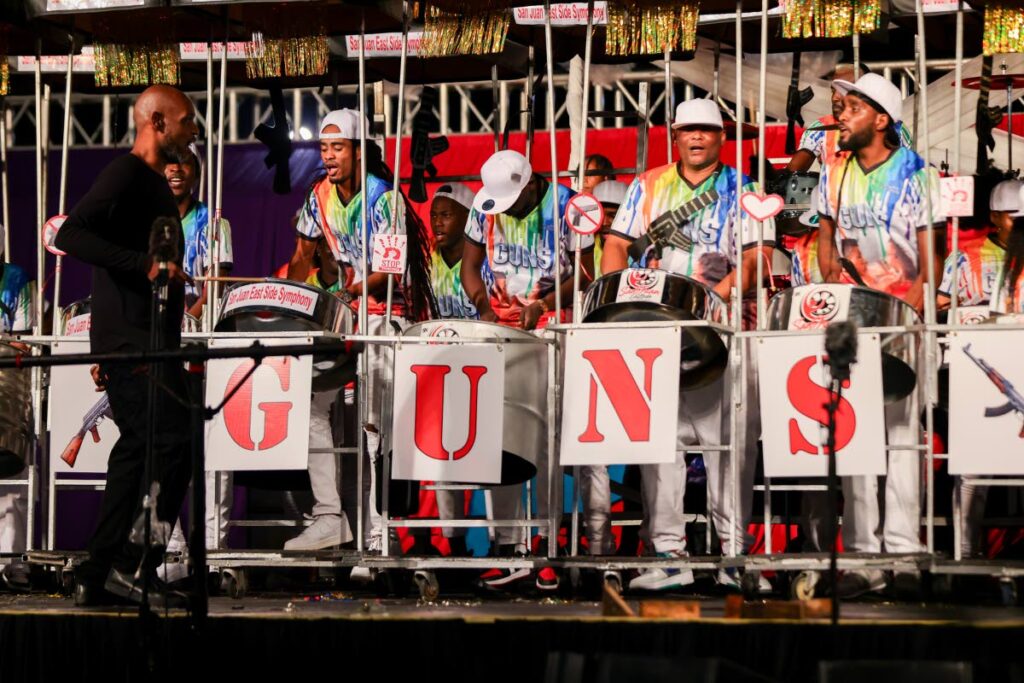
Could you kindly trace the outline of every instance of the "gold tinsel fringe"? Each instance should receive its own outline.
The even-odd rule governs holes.
[[[881,0],[784,0],[780,3],[783,8],[782,36],[786,38],[807,38],[816,37],[825,38],[846,37],[856,33],[860,34],[869,33],[879,28],[882,10]]]
[[[7,55],[2,55],[2,62],[0,62],[0,96],[7,96],[9,93],[9,64]]]
[[[425,57],[500,53],[503,49],[511,18],[510,12],[506,9],[486,10],[476,14],[455,14],[446,12],[430,5],[426,12],[423,32],[418,56]]]
[[[605,54],[614,55],[662,54],[666,51],[691,51],[695,49],[697,20],[699,12],[698,5],[650,6],[609,2]]]
[[[159,84],[179,84],[180,64],[179,46],[175,44],[158,44],[150,46],[115,44],[94,44],[95,82],[98,87],[114,87]]]
[[[297,37],[265,39],[262,33],[256,33],[250,42],[245,45],[247,78],[274,78],[284,76],[318,76],[327,73],[330,54],[326,35],[322,33],[315,35]]]
[[[983,54],[987,56],[999,53],[1024,53],[1024,12],[1021,8],[995,5],[990,5],[985,8],[983,40]]]

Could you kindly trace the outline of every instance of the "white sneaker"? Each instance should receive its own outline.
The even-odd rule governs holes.
[[[741,580],[742,575],[733,568],[726,569],[724,568],[719,570],[716,576],[716,583],[726,588],[738,591],[742,591]],[[759,573],[758,576],[758,593],[763,594],[772,592],[772,588],[771,584],[764,575]]]
[[[316,517],[312,525],[308,527],[298,536],[284,543],[284,550],[291,551],[307,551],[320,550],[338,546],[352,540],[352,535],[344,515],[323,515]]]
[[[159,565],[155,571],[159,579],[168,584],[183,580],[188,577],[188,569],[185,563],[181,562],[172,562]]]
[[[694,576],[692,570],[675,568],[651,568],[642,570],[640,574],[629,582],[629,590],[641,590],[652,591],[683,587],[694,583]],[[657,556],[667,558],[681,556],[671,553],[657,553]]]

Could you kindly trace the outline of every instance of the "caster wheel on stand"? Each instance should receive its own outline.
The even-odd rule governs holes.
[[[73,572],[60,569],[58,569],[58,585],[61,594],[65,596],[74,596],[76,584]]]
[[[421,599],[428,602],[432,602],[438,598],[440,593],[440,586],[435,572],[430,570],[416,570],[413,575],[413,579],[419,591]]]
[[[804,601],[812,600],[815,596],[816,589],[821,577],[818,572],[810,571],[802,571],[793,580],[790,587],[790,594],[793,599]]]
[[[752,571],[745,571],[740,579],[740,585],[741,591],[745,599],[750,600],[758,598],[760,595],[759,585],[760,579],[760,573]]]

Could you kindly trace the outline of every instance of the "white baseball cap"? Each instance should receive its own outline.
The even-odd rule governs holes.
[[[329,112],[322,120],[319,132],[319,139],[324,140],[342,139],[355,140],[361,140],[361,132],[369,129],[365,117],[361,117],[358,111],[350,109],[341,109]],[[339,132],[324,133],[324,129],[329,126],[334,126],[338,128]]]
[[[1024,182],[1014,179],[999,182],[993,189],[990,195],[989,207],[991,211],[1008,212],[1011,216],[1016,217],[1024,215],[1024,211],[1022,211],[1021,193],[1024,188]]]
[[[516,201],[532,177],[532,167],[528,160],[521,153],[511,150],[504,150],[494,153],[481,167],[481,178],[483,186],[473,199],[473,208],[486,215],[500,214],[512,206]]]
[[[868,99],[875,108],[881,107],[881,112],[888,114],[894,123],[902,122],[902,105],[903,99],[899,89],[883,76],[873,73],[866,73],[855,82],[843,80],[835,80],[831,83],[833,88],[842,95],[853,94]]]
[[[691,99],[678,104],[675,111],[675,117],[671,128],[675,129],[686,126],[706,126],[723,128],[724,124],[720,109],[713,101],[705,99]]]
[[[433,199],[441,197],[449,198],[467,209],[472,209],[473,205],[474,193],[468,186],[458,182],[450,182],[442,185],[434,192]]]
[[[593,195],[600,203],[605,204],[620,205],[625,199],[628,187],[625,183],[615,180],[606,180],[595,186],[593,190]]]

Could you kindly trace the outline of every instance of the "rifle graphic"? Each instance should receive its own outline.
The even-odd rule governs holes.
[[[408,198],[419,203],[427,201],[427,195],[424,176],[427,172],[432,177],[437,176],[437,170],[433,163],[433,158],[447,150],[450,146],[447,137],[441,136],[430,138],[428,134],[434,117],[433,110],[439,100],[436,88],[424,87],[420,99],[420,107],[413,119],[410,154],[413,171]]]
[[[70,467],[74,466],[86,434],[91,433],[94,442],[98,443],[100,439],[98,432],[98,426],[103,419],[113,417],[108,396],[105,392],[92,408],[83,417],[82,425],[63,451],[61,457]]]
[[[631,244],[628,249],[629,258],[637,262],[641,260],[649,248],[654,247],[652,257],[660,259],[663,247],[670,247],[684,251],[692,250],[692,240],[684,232],[685,226],[697,213],[719,199],[717,190],[712,189],[702,193],[676,209],[666,212],[651,222],[646,233]]]
[[[970,352],[971,344],[967,344],[963,349],[964,353],[984,372],[989,379],[1008,400],[1004,405],[986,408],[984,413],[985,417],[995,417],[1004,415],[1015,410],[1019,416],[1024,417],[1024,397],[1016,390],[1011,382],[983,360],[975,356]],[[1018,437],[1024,438],[1024,425]]]

